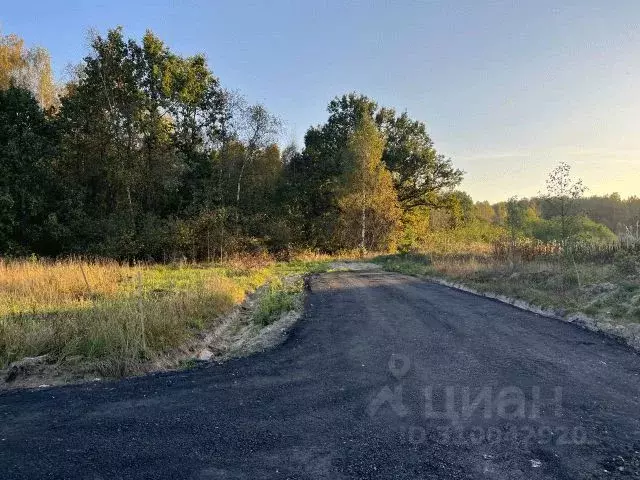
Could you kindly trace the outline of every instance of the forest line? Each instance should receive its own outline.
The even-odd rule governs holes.
[[[490,242],[506,236],[525,236],[545,241],[575,238],[605,242],[636,228],[640,218],[640,198],[571,196],[571,231],[567,231],[555,207],[564,193],[498,203],[476,202],[459,189],[464,173],[436,149],[424,123],[354,92],[337,97],[329,103],[326,123],[308,128],[301,150],[292,144],[281,150],[277,142],[282,123],[261,104],[249,105],[240,95],[222,87],[203,55],[179,56],[149,30],[140,41],[126,38],[119,27],[103,36],[94,34],[89,54],[77,65],[72,79],[62,86],[54,83],[46,49],[26,49],[19,36],[0,37],[0,211],[0,254],[12,256],[30,255],[55,256],[75,254],[164,261],[171,259],[216,260],[238,252],[286,254],[303,248],[329,252],[358,249],[379,251],[419,249],[436,234]]]

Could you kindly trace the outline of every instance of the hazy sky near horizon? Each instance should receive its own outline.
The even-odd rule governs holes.
[[[22,35],[28,46],[41,45],[49,49],[58,79],[68,65],[78,63],[88,51],[88,29],[103,31],[122,24],[128,37],[139,38],[149,28],[180,54],[206,53],[210,66],[225,87],[239,90],[252,102],[261,102],[286,122],[282,143],[295,139],[300,146],[307,127],[326,121],[326,105],[334,96],[355,90],[426,123],[437,148],[467,173],[462,187],[476,200],[498,201],[514,195],[531,196],[543,189],[546,175],[560,160],[568,162],[594,194],[618,192],[623,196],[640,195],[640,0],[505,1],[307,1],[301,0],[241,1],[164,1],[158,0],[56,1],[6,2],[0,11],[0,32]]]

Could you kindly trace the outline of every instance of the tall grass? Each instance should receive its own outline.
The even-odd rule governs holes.
[[[180,345],[200,330],[209,326],[258,286],[285,274],[302,272],[321,267],[322,261],[308,262],[300,261],[285,265],[266,259],[237,258],[222,265],[129,266],[110,261],[67,260],[54,262],[21,260],[16,261],[0,260],[0,367],[27,356],[47,355],[54,362],[80,361],[104,375],[117,376],[134,372],[144,363],[161,353]]]
[[[0,259],[0,316],[16,313],[32,312],[37,313],[64,308],[80,308],[91,303],[96,299],[113,297],[117,293],[119,285],[126,277],[134,275],[135,270],[122,267],[114,262],[97,262],[89,263],[69,260],[54,262],[30,261],[8,261]]]
[[[548,242],[527,238],[512,241],[502,239],[491,243],[491,254],[498,259],[506,260],[515,258],[521,260],[530,261],[545,258],[571,257],[575,260],[592,262],[604,264],[611,263],[616,256],[622,254],[640,254],[640,241],[627,238],[611,242],[572,241],[564,243],[555,241]]]

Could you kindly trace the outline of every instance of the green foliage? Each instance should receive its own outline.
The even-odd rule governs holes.
[[[223,90],[202,55],[178,56],[150,31],[140,40],[126,39],[121,27],[93,37],[90,51],[76,70],[76,77],[64,87],[60,108],[44,111],[30,92],[45,95],[41,90],[14,88],[11,80],[31,64],[35,79],[47,77],[47,59],[36,52],[29,58],[19,37],[2,37],[0,44],[5,68],[0,85],[0,255],[22,255],[34,252],[41,255],[88,254],[131,260],[223,260],[236,252],[273,253],[285,259],[298,249],[310,248],[333,252],[359,247],[363,250],[440,251],[475,248],[478,242],[491,242],[507,230],[511,237],[608,242],[613,233],[599,224],[603,222],[628,236],[640,221],[640,203],[635,199],[622,200],[617,196],[582,199],[583,185],[570,179],[568,166],[562,164],[550,175],[546,197],[491,205],[474,202],[468,194],[455,190],[464,174],[436,150],[424,124],[355,92],[331,100],[326,123],[308,129],[302,151],[291,145],[282,153],[275,143],[282,123],[261,105],[249,105],[239,95]],[[577,214],[586,211],[597,224]]]
[[[190,370],[196,368],[198,363],[196,359],[192,358],[188,359],[182,360],[179,363],[179,369],[184,370]]]
[[[284,313],[293,310],[300,299],[301,294],[303,290],[303,284],[302,280],[298,280],[292,283],[284,282],[281,280],[271,282],[268,286],[267,290],[260,296],[257,308],[253,316],[254,322],[260,325],[265,326],[270,324],[277,320]]]
[[[407,253],[417,251],[425,244],[430,232],[430,213],[428,207],[417,207],[409,211],[404,212],[402,218],[402,228],[398,243],[398,251],[401,253]]]
[[[473,201],[469,195],[464,192],[459,191],[455,191],[443,197],[443,205],[447,207],[447,210],[449,227],[454,229],[471,223],[475,220],[474,215],[474,210]]]
[[[55,188],[54,179],[51,174],[51,155],[53,151],[54,136],[49,121],[31,93],[19,88],[11,87],[5,91],[0,90],[0,180],[0,253],[23,254],[35,251],[46,254],[52,253],[51,243],[55,241],[57,218],[50,209],[51,203],[55,202]]]
[[[620,251],[615,254],[614,259],[614,264],[618,272],[623,275],[629,276],[640,275],[640,253],[635,253],[623,251]]]
[[[480,221],[475,221],[468,224],[455,228],[432,230],[425,238],[418,250],[433,253],[446,254],[453,253],[487,251],[490,249],[490,245],[506,235],[505,229],[500,226]]]
[[[561,217],[555,217],[549,220],[541,219],[536,219],[529,222],[527,228],[533,237],[546,242],[555,240],[558,241],[563,238],[563,230],[566,239],[573,241],[604,243],[609,243],[617,240],[617,236],[605,226],[594,221],[584,216],[565,218],[564,223]]]
[[[300,238],[311,246],[334,250],[349,246],[340,240],[336,246],[335,240],[341,235],[334,220],[341,212],[335,192],[350,168],[349,155],[344,155],[345,147],[362,121],[374,122],[376,128],[383,139],[382,161],[390,172],[393,185],[401,207],[405,212],[421,207],[446,208],[448,191],[458,185],[462,178],[462,172],[454,168],[449,160],[438,154],[422,123],[410,119],[406,113],[399,116],[392,109],[381,108],[372,100],[365,96],[352,93],[333,99],[328,106],[329,118],[325,124],[309,129],[305,137],[305,147],[303,151],[289,156],[285,169],[285,182],[288,197],[294,202],[290,208],[290,219],[294,238]],[[380,246],[393,247],[390,237],[388,241],[379,241]]]
[[[602,224],[618,235],[629,239],[640,238],[640,198],[633,196],[623,200],[618,193],[605,196],[599,196],[583,197],[572,199],[571,214],[570,216],[583,215],[598,223]],[[522,199],[518,202],[527,207],[526,219],[534,219],[538,217],[548,220],[558,216],[557,203],[545,197],[536,197],[528,199]],[[506,202],[500,202],[493,205],[488,204],[480,206],[477,202],[476,207],[478,215],[490,222],[498,224],[504,224],[506,220]],[[531,235],[525,228],[525,234]]]
[[[390,173],[381,161],[384,141],[372,120],[364,116],[360,121],[352,135],[348,139],[344,152],[345,172],[340,179],[337,203],[340,211],[339,222],[335,231],[338,242],[336,246],[342,248],[359,248],[363,251],[370,250],[382,250],[388,248],[393,242],[398,226],[401,213]]]
[[[463,174],[435,149],[423,123],[378,105],[364,95],[348,94],[329,102],[327,123],[308,130],[302,153],[291,147],[283,155],[275,144],[281,123],[261,105],[248,105],[239,95],[223,90],[202,55],[182,56],[173,52],[149,30],[140,41],[126,38],[121,27],[91,38],[91,50],[75,70],[75,77],[64,87],[60,107],[46,116],[28,92],[11,87],[18,74],[33,71],[29,81],[44,106],[52,105],[48,57],[44,50],[35,50],[31,59],[17,36],[1,37],[0,50],[4,68],[0,80],[0,165],[7,174],[0,182],[0,254],[88,254],[124,259],[223,259],[236,252],[286,252],[307,246],[335,252],[360,245],[361,249],[394,249],[401,213],[427,208],[453,208],[463,199],[465,213],[452,216],[455,222],[468,220],[468,198],[461,193],[451,196],[449,191],[459,184]],[[359,131],[366,124],[366,135]]]
[[[474,217],[481,221],[489,223],[497,223],[497,214],[491,204],[487,200],[482,202],[476,202],[474,206]]]
[[[412,253],[414,254],[388,255],[375,257],[372,261],[382,266],[385,270],[395,272],[411,275],[425,275],[432,274],[434,271],[430,259],[427,255]]]
[[[592,219],[597,222],[605,225],[611,230],[626,237],[634,237],[640,240],[640,198],[636,196],[630,197],[626,199],[622,199],[619,194],[615,193],[607,196],[594,196],[578,200],[578,208],[585,213]]]
[[[575,220],[577,200],[581,198],[586,189],[581,180],[573,180],[570,175],[571,168],[567,163],[561,162],[557,167],[550,172],[546,182],[547,191],[545,196],[543,197],[548,208],[553,212],[553,216],[559,219],[560,230],[558,239],[563,242],[573,236],[578,232]]]
[[[405,111],[399,117],[393,109],[383,108],[378,113],[376,117],[381,129],[385,133],[386,144],[383,156],[383,160],[393,175],[395,185],[400,203],[405,210],[427,206],[437,208],[445,207],[444,199],[442,194],[458,186],[462,180],[463,172],[453,167],[451,160],[436,151],[433,142],[426,131],[424,123],[410,119]]]
[[[518,234],[524,227],[526,219],[526,206],[518,201],[517,197],[513,197],[508,200],[506,210],[507,215],[506,218],[506,224],[513,242],[517,238]]]
[[[202,55],[183,57],[171,52],[158,37],[147,31],[141,42],[125,39],[120,28],[92,37],[91,52],[77,69],[77,77],[66,86],[60,110],[48,119],[27,92],[13,87],[0,92],[0,165],[7,174],[0,181],[0,254],[18,254],[33,251],[43,254],[84,253],[120,258],[150,258],[161,260],[184,257],[195,259],[223,258],[245,248],[264,250],[269,243],[267,226],[279,210],[274,197],[282,174],[280,152],[272,142],[279,123],[261,106],[251,106],[222,90]]]

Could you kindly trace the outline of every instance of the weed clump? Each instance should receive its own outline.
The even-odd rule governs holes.
[[[640,275],[640,253],[636,253],[620,251],[615,254],[613,262],[618,272],[623,275],[630,276]]]
[[[253,317],[254,322],[263,326],[269,325],[275,321],[284,313],[295,309],[304,287],[302,279],[292,282],[277,280],[270,283],[267,287],[267,291],[261,296],[256,310]]]

